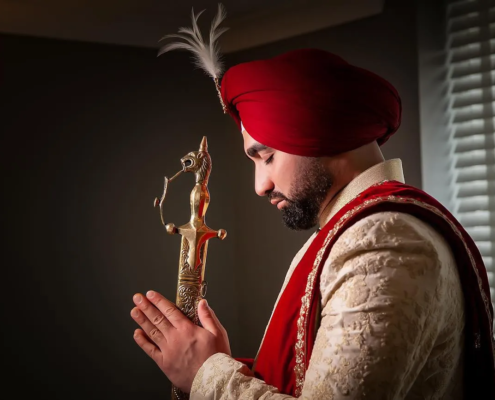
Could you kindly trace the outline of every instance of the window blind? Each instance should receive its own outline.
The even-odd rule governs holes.
[[[452,0],[446,2],[447,34],[447,61],[449,132],[451,166],[448,179],[451,188],[453,213],[475,241],[482,255],[487,271],[491,290],[492,302],[495,298],[495,105],[495,0]]]

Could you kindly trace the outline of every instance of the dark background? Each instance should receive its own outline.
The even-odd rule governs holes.
[[[151,203],[162,191],[163,175],[171,176],[180,169],[179,158],[198,147],[203,135],[207,135],[214,167],[210,181],[211,202],[206,221],[214,229],[225,228],[228,232],[227,240],[210,242],[206,274],[209,285],[208,300],[229,332],[233,355],[254,357],[290,261],[312,232],[292,232],[283,227],[277,210],[253,191],[253,165],[243,156],[242,139],[233,121],[222,113],[213,83],[192,65],[188,54],[176,51],[157,58],[156,50],[0,34],[1,89],[0,102],[0,155],[3,187],[1,220],[4,297],[2,303],[2,362],[9,373],[3,377],[7,388],[16,379],[14,398],[27,398],[28,393],[41,398],[62,399],[134,399],[152,395],[161,399],[169,396],[170,384],[151,359],[135,344],[132,335],[136,326],[129,316],[133,293],[155,289],[170,299],[175,299],[179,238],[167,236]],[[317,47],[336,53],[350,62],[378,73],[396,86],[403,100],[403,119],[401,129],[383,148],[386,158],[402,158],[407,183],[421,187],[418,79],[418,32],[417,7],[414,1],[388,0],[381,15],[225,56],[227,66],[303,47]],[[180,225],[189,217],[188,197],[194,180],[189,175],[172,182],[166,204],[166,221]]]

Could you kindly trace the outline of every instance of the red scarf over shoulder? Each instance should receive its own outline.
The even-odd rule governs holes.
[[[319,283],[321,271],[333,245],[340,235],[349,227],[361,219],[374,213],[392,211],[410,214],[422,220],[437,230],[448,241],[456,260],[465,301],[465,323],[464,388],[467,398],[495,399],[495,347],[493,339],[493,312],[487,275],[483,261],[476,245],[460,224],[445,207],[426,193],[416,188],[394,181],[388,181],[370,187],[341,209],[319,232],[294,271],[275,309],[256,360],[254,368],[255,376],[278,388],[280,392],[297,397],[300,396],[317,332],[316,322],[319,310]],[[238,359],[250,365],[252,360]]]

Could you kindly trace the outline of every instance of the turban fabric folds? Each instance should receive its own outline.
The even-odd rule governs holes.
[[[300,49],[269,59],[242,63],[228,69],[221,82],[221,94],[228,111],[241,129],[241,122],[249,135],[262,144],[287,153],[311,157],[330,156],[352,150],[376,140],[381,146],[399,128],[401,117],[401,100],[395,88],[386,80],[371,72],[348,63],[340,57],[326,51],[314,49]]]

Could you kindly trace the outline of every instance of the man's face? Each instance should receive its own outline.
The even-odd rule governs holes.
[[[270,148],[256,141],[244,129],[243,133],[245,154],[255,163],[255,191],[260,196],[267,196],[269,201],[281,210],[284,223],[289,229],[302,230],[313,228],[317,223],[323,202],[332,185],[333,179],[324,167],[320,159],[294,155]]]

